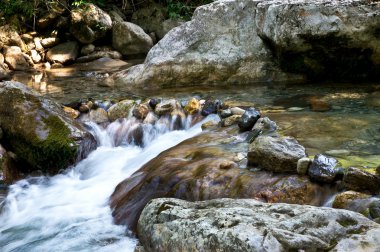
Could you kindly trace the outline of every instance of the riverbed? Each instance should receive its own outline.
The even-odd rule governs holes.
[[[16,73],[13,78],[33,88],[44,95],[62,104],[82,99],[119,100],[129,98],[142,100],[148,97],[165,98],[173,97],[179,100],[186,100],[192,97],[203,99],[210,97],[217,98],[228,104],[246,107],[254,106],[277,123],[281,133],[295,137],[306,147],[309,156],[321,153],[326,153],[336,157],[345,166],[357,166],[370,171],[380,164],[380,147],[377,143],[380,139],[380,105],[377,98],[380,87],[380,83],[311,83],[307,84],[287,83],[257,83],[247,86],[227,86],[219,85],[204,87],[174,88],[159,90],[131,90],[126,87],[112,86],[107,80],[112,72],[124,68],[125,64],[114,64],[98,67],[75,67],[59,69],[44,73]],[[131,144],[114,144],[115,131],[118,121],[105,128],[93,124],[89,125],[96,136],[100,145],[89,157],[62,173],[53,177],[40,177],[23,180],[10,187],[0,215],[0,247],[7,251],[133,251],[137,241],[124,227],[113,224],[108,199],[118,183],[130,176],[144,164],[163,151],[201,132],[200,123],[176,132],[168,126],[157,124],[150,132],[149,139],[142,148]],[[329,107],[323,112],[314,111],[310,100],[321,101]],[[134,123],[126,120],[120,123]]]

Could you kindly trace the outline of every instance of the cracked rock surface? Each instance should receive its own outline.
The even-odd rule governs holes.
[[[138,223],[138,233],[140,241],[146,251],[291,251],[299,249],[306,251],[380,251],[380,225],[366,218],[360,214],[351,211],[301,205],[277,203],[270,204],[248,199],[218,199],[193,203],[177,199],[162,198],[153,200],[144,208]]]

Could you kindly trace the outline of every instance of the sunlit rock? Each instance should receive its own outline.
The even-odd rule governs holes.
[[[138,222],[138,232],[141,244],[146,251],[274,251],[335,251],[339,252],[352,251],[380,251],[380,225],[366,218],[360,214],[354,212],[329,208],[321,208],[290,204],[268,204],[253,200],[247,200],[219,199],[194,203],[176,199],[163,198],[151,201],[144,209]]]

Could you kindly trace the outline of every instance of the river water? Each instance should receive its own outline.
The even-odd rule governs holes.
[[[0,251],[32,251],[133,251],[137,241],[121,226],[113,225],[108,199],[118,184],[137,170],[145,163],[163,151],[201,132],[200,123],[190,128],[188,124],[185,130],[173,131],[169,122],[163,122],[145,130],[145,147],[139,147],[124,141],[119,129],[123,127],[133,127],[134,121],[126,121],[111,123],[105,130],[94,124],[90,125],[100,145],[89,157],[65,172],[50,178],[42,177],[23,180],[11,186],[0,214]],[[176,88],[157,91],[135,90],[127,90],[122,87],[110,87],[104,84],[105,69],[75,71],[63,69],[52,74],[20,74],[13,77],[58,102],[65,103],[80,99],[117,99],[128,98],[143,99],[147,97],[174,97],[181,100],[191,97],[205,98],[210,95],[228,103],[257,107],[279,125],[282,133],[296,137],[307,149],[309,155],[326,152],[334,154],[344,166],[356,165],[365,169],[373,169],[380,164],[380,108],[379,95],[380,85],[375,83],[349,84],[326,83],[305,85],[282,83],[262,83],[245,87],[230,87]],[[311,96],[327,102],[332,107],[328,112],[311,112],[308,102]]]
[[[108,199],[119,182],[128,177],[145,163],[163,151],[201,132],[201,122],[191,127],[187,126],[184,130],[173,131],[170,127],[170,122],[164,121],[145,129],[144,148],[132,144],[128,144],[122,139],[127,136],[120,133],[120,129],[125,127],[134,128],[134,119],[111,123],[106,129],[99,128],[95,123],[90,125],[100,145],[89,157],[69,169],[64,173],[49,178],[45,177],[30,178],[19,182],[11,186],[0,216],[0,247],[2,252],[12,251],[25,252],[60,251],[133,251],[136,244],[136,239],[129,235],[125,227],[114,225],[108,203]],[[119,146],[114,143],[121,143]]]

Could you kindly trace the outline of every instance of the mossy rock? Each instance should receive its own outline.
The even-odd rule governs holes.
[[[53,174],[73,164],[86,156],[92,150],[96,147],[96,142],[94,138],[84,127],[65,115],[59,105],[42,97],[37,93],[20,83],[14,82],[1,82],[0,87],[0,126],[3,130],[3,135],[2,143],[6,149],[15,153],[17,157],[17,161],[22,171],[27,174],[35,170],[40,170],[47,173]]]

